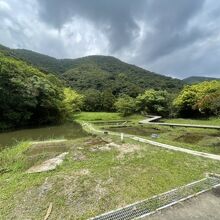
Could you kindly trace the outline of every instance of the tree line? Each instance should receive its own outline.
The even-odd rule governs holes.
[[[181,92],[177,94],[172,94],[165,91],[157,91],[153,89],[147,90],[143,93],[134,98],[124,95],[120,97],[116,100],[115,105],[116,110],[124,115],[128,115],[137,112],[143,112],[151,114],[155,114],[160,115],[166,117],[199,117],[220,116],[220,81],[211,81],[209,82],[203,82],[198,84],[185,86]]]
[[[114,94],[112,87],[107,87],[100,90],[89,88],[85,90],[76,91],[66,85],[66,83],[59,79],[54,75],[43,72],[36,68],[16,58],[5,56],[0,53],[0,130],[5,129],[26,126],[31,126],[51,124],[64,122],[73,116],[74,113],[80,111],[90,111],[97,112],[101,111],[114,112],[118,112],[125,116],[130,114],[143,112],[149,114],[153,114],[160,115],[164,117],[196,117],[220,116],[220,81],[215,81],[205,82],[193,85],[187,85],[178,93],[174,93],[164,90],[146,89],[145,91],[135,95],[132,91]]]

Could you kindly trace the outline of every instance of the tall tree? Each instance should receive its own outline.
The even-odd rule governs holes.
[[[129,96],[125,95],[124,95],[120,97],[119,97],[115,103],[115,106],[116,110],[124,116],[127,116],[133,114],[136,110],[136,104],[135,99]]]
[[[144,91],[144,94],[139,95],[136,99],[137,104],[137,108],[139,111],[143,111],[152,114],[157,114],[161,115],[166,116],[169,114],[169,103],[170,99],[169,98],[169,94],[165,91],[157,91],[152,89]]]
[[[220,86],[220,81],[210,81],[208,82],[204,82],[190,86],[186,86],[180,93],[178,97],[174,100],[174,106],[177,108],[179,115],[184,116],[190,117],[195,116],[199,116],[203,115],[206,116],[214,114],[215,110],[214,108],[215,104],[213,103],[218,102],[219,98]]]

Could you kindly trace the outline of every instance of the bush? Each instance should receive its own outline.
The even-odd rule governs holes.
[[[65,120],[66,116],[79,109],[82,103],[82,96],[68,88],[65,90],[63,84],[54,76],[47,74],[45,74],[22,61],[0,55],[0,99],[1,103],[0,108],[0,126],[2,129],[32,125],[40,125],[61,122]]]
[[[170,105],[170,98],[169,94],[165,91],[157,91],[152,89],[144,91],[144,94],[139,95],[136,99],[137,109],[139,111],[143,111],[152,114],[158,114],[163,116],[167,116],[169,115]]]
[[[203,116],[218,115],[220,107],[219,103],[220,95],[220,81],[208,81],[210,82],[205,82],[185,87],[174,101],[174,105],[177,109],[178,112],[180,116],[186,117],[199,116]]]
[[[135,99],[129,96],[125,95],[121,96],[123,97],[119,97],[115,103],[115,106],[116,110],[124,116],[127,116],[133,114],[136,110],[136,106]]]
[[[64,98],[63,102],[65,110],[65,117],[67,118],[71,117],[74,113],[80,111],[83,105],[84,99],[84,97],[83,96],[79,94],[75,91],[70,88],[64,88]]]
[[[89,90],[84,91],[83,96],[84,94],[84,102],[83,109],[84,111],[93,112],[98,112],[102,110],[102,96],[101,92],[97,91],[99,90],[91,89],[87,89]]]

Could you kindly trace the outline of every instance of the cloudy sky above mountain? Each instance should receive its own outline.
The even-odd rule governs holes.
[[[18,0],[0,0],[0,43],[11,48],[23,48],[32,50],[59,58],[74,58],[89,55],[98,54],[115,56],[130,63],[138,65],[150,70],[175,77],[182,78],[193,75],[199,75],[216,77],[220,77],[220,1],[216,0],[122,0]]]

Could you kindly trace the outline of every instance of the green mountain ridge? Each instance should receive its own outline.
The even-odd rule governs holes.
[[[27,62],[43,71],[55,74],[67,82],[66,84],[77,90],[83,92],[89,89],[94,89],[100,91],[111,90],[114,95],[117,96],[121,94],[127,94],[134,97],[145,90],[151,88],[159,90],[167,90],[173,92],[179,91],[183,87],[184,83],[180,80],[154,73],[139,67],[121,61],[115,57],[95,55],[74,59],[57,59],[52,57],[28,50],[20,49],[12,49],[2,46],[1,45],[0,50],[9,56],[12,56]]]
[[[202,82],[206,81],[219,80],[220,80],[220,78],[207,77],[197,76],[190,76],[192,77],[188,77],[182,80],[188,84],[193,84]]]

